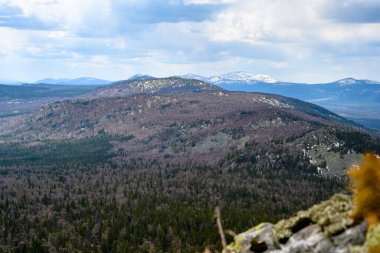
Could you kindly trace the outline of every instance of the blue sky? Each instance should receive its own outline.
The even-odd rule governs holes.
[[[0,0],[0,80],[11,80],[32,81],[48,77],[52,78],[89,76],[112,80],[124,79],[136,73],[150,74],[158,77],[191,73],[206,75],[215,75],[235,71],[246,71],[259,74],[268,74],[280,80],[313,83],[331,81],[347,77],[380,80],[380,0],[160,0]]]

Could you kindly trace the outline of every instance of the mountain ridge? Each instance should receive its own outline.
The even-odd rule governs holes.
[[[91,77],[81,77],[72,79],[66,78],[56,78],[58,79],[51,78],[47,78],[35,81],[31,84],[42,84],[61,85],[104,85],[112,83],[112,81],[104,80]]]
[[[330,82],[318,82],[314,83],[308,82],[290,82],[276,79],[266,74],[254,74],[249,72],[241,71],[236,71],[219,75],[207,76],[200,75],[191,73],[184,75],[179,75],[179,77],[202,80],[214,84],[224,84],[228,83],[231,84],[235,81],[235,84],[252,84],[263,83],[283,85],[285,84],[292,85],[308,85],[331,84],[339,83],[342,84],[360,84],[364,83],[371,84],[380,84],[380,82],[372,80],[366,79],[358,79],[351,77],[340,79]]]
[[[367,79],[358,79],[351,77],[349,77],[330,82],[319,82],[315,83],[307,82],[290,82],[277,79],[267,74],[255,74],[245,71],[236,71],[234,72],[230,72],[218,75],[205,76],[191,73],[183,75],[167,76],[170,77],[180,77],[190,79],[194,79],[201,80],[213,84],[234,83],[232,82],[250,84],[262,83],[275,84],[294,84],[292,85],[301,84],[307,84],[311,85],[322,84],[335,84],[333,83],[350,84],[362,83],[373,84],[380,84],[380,82]],[[50,84],[82,84],[86,85],[105,84],[109,84],[113,82],[108,80],[89,77],[81,77],[77,78],[44,78],[30,83],[33,84],[37,84],[41,83]],[[126,79],[127,80],[148,80],[160,78],[168,78],[166,77],[156,77],[146,74],[138,73]],[[0,82],[2,84],[18,85],[29,82],[14,81],[9,81],[5,80]]]
[[[222,91],[223,89],[217,86],[204,82],[200,80],[192,79],[187,79],[179,77],[155,78],[145,75],[139,75],[126,80],[112,83],[111,84],[99,89],[94,95],[94,97],[112,97],[146,93],[164,93],[168,94],[189,93],[199,92]]]
[[[208,79],[208,82],[216,85],[228,91],[259,92],[282,95],[295,98],[313,103],[326,108],[338,114],[349,118],[372,129],[380,129],[380,112],[376,109],[380,107],[380,83],[376,81],[347,78],[328,83],[320,83],[312,84],[285,82],[283,81],[273,82],[242,80],[236,79],[232,81],[228,79],[224,81],[220,79]],[[187,75],[188,78],[194,78],[205,79],[201,76],[193,75]]]
[[[336,145],[344,147],[345,139],[339,140],[352,132],[362,131],[355,124],[321,107],[299,100],[272,94],[231,92],[220,90],[212,90],[205,92],[113,94],[101,94],[102,96],[85,99],[69,100],[50,104],[31,114],[17,117],[8,122],[3,122],[0,132],[0,137],[13,141],[21,140],[30,143],[52,140],[62,141],[97,138],[103,136],[131,136],[127,143],[121,142],[113,143],[114,148],[110,152],[116,156],[112,159],[120,162],[132,159],[147,159],[181,164],[189,162],[213,164],[219,162],[229,154],[236,158],[221,163],[225,167],[235,166],[236,161],[243,164],[247,161],[254,161],[258,158],[250,158],[253,152],[245,149],[252,145],[260,151],[270,149],[266,152],[290,153],[291,159],[303,159],[305,168],[311,167],[325,174],[340,175],[343,164],[356,159],[356,152],[342,155],[342,162],[324,160],[332,150],[337,150]],[[321,149],[314,148],[318,142],[325,143]],[[285,143],[278,147],[272,143]],[[340,133],[343,137],[335,137]],[[314,138],[320,139],[317,143]]]
[[[155,79],[157,78],[146,74],[136,74],[127,79],[128,80],[148,80]]]
[[[189,74],[182,77],[183,78],[193,80],[204,80],[208,83],[229,91],[259,92],[282,95],[299,99],[313,103],[326,108],[340,115],[356,122],[376,131],[380,129],[380,113],[377,109],[380,105],[380,86],[379,82],[365,79],[361,80],[352,78],[351,77],[328,83],[307,84],[286,82],[282,81],[272,82],[264,82],[266,79],[250,73],[244,72],[232,72],[228,74],[224,74],[219,77],[205,78],[199,75]],[[101,85],[100,90],[105,89],[118,87],[136,81],[165,80],[165,78],[158,78],[145,74],[137,74],[125,80],[110,83],[105,85]],[[23,113],[28,106],[25,100],[25,106],[19,109],[13,110],[7,104],[3,104],[7,112],[4,115]],[[13,87],[30,86],[37,86],[43,89],[49,89],[49,84],[29,84],[25,85],[12,85]],[[136,89],[134,93],[147,92],[145,91]],[[222,77],[226,77],[227,82],[223,83]],[[87,82],[93,78],[81,80]],[[77,85],[68,84],[75,88]],[[11,99],[8,103],[15,103]],[[171,92],[176,90],[170,87]],[[75,94],[74,89],[70,94]],[[88,83],[84,86],[92,86]],[[45,94],[42,99],[46,99]],[[17,99],[22,99],[19,95]],[[54,101],[54,99],[49,99],[49,101]],[[38,97],[37,93],[33,96]],[[56,84],[51,86],[60,86]],[[23,103],[23,100],[17,102]],[[175,76],[167,78],[174,78]],[[8,89],[15,89],[10,87]]]
[[[268,75],[258,74],[253,74],[248,72],[240,71],[235,71],[237,72],[232,72],[224,74],[217,76],[200,76],[202,75],[189,74],[181,76],[180,77],[192,79],[197,79],[214,84],[231,83],[238,82],[248,84],[254,84],[262,82],[263,83],[276,83],[280,82],[280,81]]]

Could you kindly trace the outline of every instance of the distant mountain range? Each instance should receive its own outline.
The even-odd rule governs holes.
[[[259,74],[255,74],[240,71],[214,76],[205,76],[193,74],[189,74],[181,76],[177,76],[185,79],[198,80],[214,85],[229,91],[258,92],[282,95],[308,101],[324,107],[340,115],[351,119],[370,128],[380,129],[380,112],[378,109],[380,106],[380,83],[376,81],[348,78],[328,83],[318,83],[314,84],[304,83],[296,83],[281,81],[268,75]],[[88,86],[102,86],[100,90],[107,88],[115,89],[111,92],[109,89],[107,93],[114,92],[115,94],[140,92],[139,89],[146,91],[155,92],[159,90],[165,91],[165,87],[145,87],[143,83],[135,83],[131,86],[128,85],[136,81],[146,81],[150,80],[163,79],[144,74],[137,74],[125,80],[115,82],[89,77],[84,77],[73,79],[62,78],[58,79],[53,79],[49,78],[36,81],[32,85],[47,85]],[[182,89],[181,92],[188,88],[194,92],[198,87],[185,86],[187,87],[177,87],[176,92]],[[13,83],[14,84],[21,84],[21,82]]]
[[[202,80],[203,81],[213,84],[217,85],[222,84],[232,84],[236,83],[245,84],[270,83],[277,83],[280,81],[268,75],[256,74],[254,74],[247,72],[238,71],[220,75],[221,76],[207,76],[209,77],[199,75],[191,74],[189,74],[181,76],[181,77],[185,78]]]
[[[9,85],[18,85],[22,84],[22,82],[13,80],[0,80],[0,84]]]
[[[72,79],[62,78],[56,79],[48,78],[40,80],[35,81],[33,84],[43,84],[62,85],[105,85],[113,82],[111,81],[105,80],[89,77],[79,77],[81,78]]]
[[[213,84],[230,91],[259,92],[278,94],[304,100],[315,103],[323,102],[323,104],[340,102],[346,104],[365,104],[380,103],[380,83],[375,81],[367,80],[360,80],[349,78],[329,83],[315,84],[297,83],[283,82],[279,81],[273,82],[262,81],[250,79],[244,80],[238,78],[234,79],[221,79],[217,81],[209,81],[207,82]],[[199,78],[200,81],[205,79]]]
[[[251,91],[252,87],[250,88],[245,86],[241,87],[238,85],[244,84],[248,85],[259,84],[264,84],[264,83],[278,86],[281,85],[306,85],[329,84],[335,84],[343,87],[361,84],[373,84],[380,85],[380,82],[369,80],[359,80],[352,78],[348,78],[329,83],[297,83],[282,81],[268,75],[262,74],[256,74],[240,71],[232,72],[216,76],[204,76],[190,73],[185,75],[178,75],[174,77],[181,77],[187,79],[194,79],[203,81],[211,84],[225,86],[232,89],[237,89],[247,91]],[[90,77],[82,77],[73,79],[65,78],[46,78],[30,83],[33,84],[43,84],[66,85],[104,85],[114,83],[112,81]],[[137,74],[125,79],[129,81],[142,80],[148,80],[157,79],[157,77],[145,74]],[[0,80],[0,84],[10,84],[14,85],[27,83],[27,82],[4,80]],[[228,85],[233,85],[233,87],[228,87]]]
[[[380,82],[369,80],[360,80],[352,78],[347,78],[339,80],[334,82],[328,83],[298,83],[282,81],[268,75],[260,74],[256,74],[240,71],[224,74],[217,76],[205,76],[189,73],[191,74],[182,75],[179,77],[190,79],[195,79],[204,81],[213,84],[219,85],[234,84],[232,85],[241,84],[257,84],[264,83],[276,85],[305,85],[328,84],[337,84],[342,87],[355,85],[360,84],[375,84],[380,85]],[[148,76],[152,79],[154,77]]]
[[[41,84],[62,85],[105,85],[113,83],[115,81],[112,81],[90,77],[82,77],[73,79],[63,78],[59,78],[57,79],[49,78],[38,80],[32,83],[33,84]],[[148,75],[139,74],[135,74],[137,75],[132,76],[126,80],[132,81],[139,80],[149,80],[154,79],[156,78]],[[21,84],[20,82],[17,84]]]
[[[207,77],[191,74],[183,76],[185,78],[193,78],[207,82],[218,86],[229,91],[258,92],[276,94],[295,98],[310,102],[324,107],[340,115],[353,120],[368,127],[373,128],[380,129],[380,111],[377,109],[380,108],[380,82],[369,80],[359,80],[352,78],[348,78],[329,83],[320,83],[314,84],[286,82],[264,75],[256,75],[245,72],[235,72],[219,76]]]

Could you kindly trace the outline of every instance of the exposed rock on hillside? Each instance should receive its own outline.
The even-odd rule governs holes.
[[[352,208],[351,196],[337,194],[330,199],[312,207],[308,210],[299,212],[296,216],[286,220],[282,220],[275,225],[268,223],[263,223],[247,231],[236,236],[233,243],[228,246],[229,252],[238,253],[264,252],[279,253],[305,252],[332,253],[339,252],[343,253],[356,252],[366,252],[368,245],[379,243],[379,238],[380,226],[371,228],[366,240],[367,223],[363,221],[355,224],[349,215]]]
[[[214,85],[209,84],[202,81],[191,79],[187,79],[176,77],[168,77],[170,78],[148,79],[142,79],[121,81],[111,84],[111,85],[99,90],[95,95],[95,97],[119,97],[128,95],[148,93],[151,94],[170,94],[193,93],[205,92],[218,91],[223,91],[223,89],[218,87]]]

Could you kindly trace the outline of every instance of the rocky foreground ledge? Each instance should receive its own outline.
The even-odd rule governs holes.
[[[277,224],[263,223],[243,233],[239,234],[234,238],[234,242],[227,246],[223,253],[259,253],[261,252],[270,253],[356,253],[363,252],[380,253],[374,249],[380,244],[380,224],[374,226],[368,229],[365,221],[354,222],[350,215],[351,210],[353,209],[351,196],[340,194],[336,194],[330,199],[312,207],[306,211],[300,211],[296,216],[289,219],[279,221]]]

